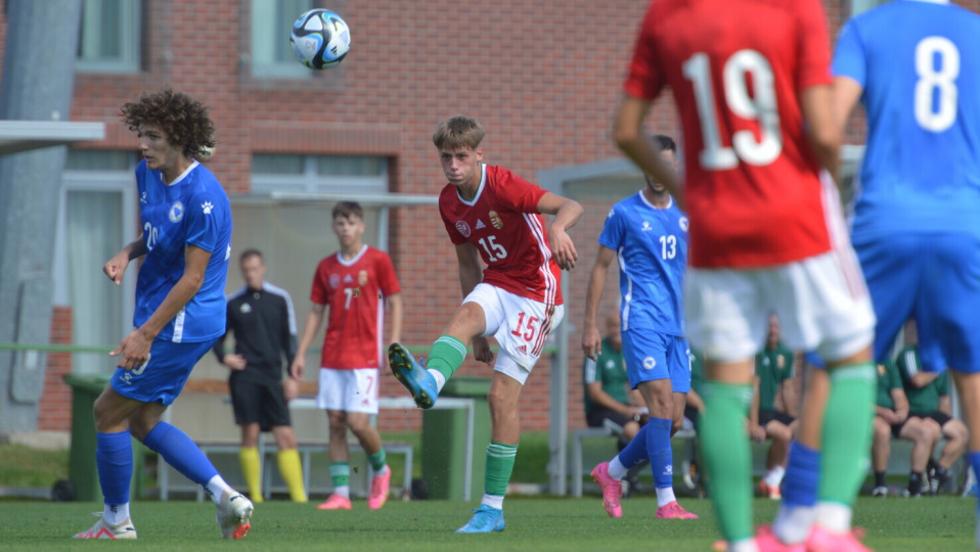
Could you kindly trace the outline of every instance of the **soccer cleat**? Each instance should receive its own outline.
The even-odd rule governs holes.
[[[603,506],[607,514],[613,518],[618,518],[622,517],[622,509],[620,501],[622,493],[621,483],[609,475],[608,470],[608,462],[602,462],[596,466],[591,472],[592,477],[601,490],[603,498]]]
[[[773,500],[781,500],[781,491],[779,486],[770,485],[764,480],[760,480],[758,487],[760,494],[769,498]]]
[[[242,539],[247,535],[251,527],[250,519],[254,509],[253,503],[240,493],[230,494],[225,493],[217,505],[216,519],[223,538]]]
[[[99,517],[98,521],[86,531],[76,533],[72,538],[83,540],[93,540],[106,539],[110,540],[127,539],[137,539],[136,529],[129,518],[116,525],[112,525],[106,522],[101,512],[93,513]]]
[[[505,528],[504,514],[502,510],[483,504],[481,504],[474,512],[469,521],[463,526],[457,529],[456,533],[464,534],[502,532]]]
[[[655,517],[659,519],[671,519],[690,520],[699,519],[699,516],[686,510],[676,501],[673,501],[657,509]]]
[[[337,494],[331,494],[327,499],[315,507],[319,510],[352,510],[352,505],[351,500],[347,497]]]
[[[375,475],[372,479],[370,494],[368,500],[368,506],[370,510],[377,510],[383,507],[389,497],[389,493],[391,474],[390,468],[384,470],[384,473]]]
[[[887,497],[889,492],[888,487],[886,486],[875,486],[872,491],[872,497]]]
[[[393,343],[389,346],[388,353],[389,364],[395,377],[411,394],[417,406],[423,409],[429,409],[434,405],[438,395],[438,388],[434,377],[418,362],[407,348],[398,343]]]
[[[870,552],[870,549],[864,546],[858,538],[855,532],[835,533],[829,531],[819,526],[814,526],[806,542],[806,548],[807,552]]]
[[[759,552],[806,552],[806,547],[804,543],[792,544],[786,544],[779,540],[772,530],[770,526],[760,526],[758,529],[754,539]]]

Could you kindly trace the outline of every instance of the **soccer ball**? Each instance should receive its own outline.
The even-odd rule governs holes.
[[[322,69],[339,64],[349,52],[351,40],[349,26],[337,13],[327,9],[313,9],[302,14],[293,23],[290,41],[294,53],[298,60],[308,67],[315,69]]]

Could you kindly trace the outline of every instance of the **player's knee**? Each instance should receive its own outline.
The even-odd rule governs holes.
[[[873,436],[876,440],[885,439],[889,438],[890,434],[890,429],[888,425],[883,419],[879,417],[875,417],[873,424]]]
[[[348,421],[347,420],[346,412],[336,411],[328,411],[328,421],[331,431],[340,430],[346,430]]]
[[[151,431],[158,421],[157,419],[153,418],[152,419],[140,413],[136,413],[129,418],[129,426],[131,434],[140,441],[143,441],[149,432]]]

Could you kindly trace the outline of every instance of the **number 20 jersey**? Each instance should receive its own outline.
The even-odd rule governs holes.
[[[842,28],[833,64],[834,75],[852,79],[863,87],[863,101],[868,114],[869,132],[860,181],[861,194],[856,206],[853,227],[855,243],[896,233],[965,231],[980,233],[980,57],[980,16],[958,6],[904,0],[891,2],[853,18]]]
[[[799,94],[806,88],[830,83],[829,38],[821,0],[656,0],[651,3],[643,20],[624,89],[632,97],[653,101],[666,86],[671,88],[684,130],[685,208],[691,220],[690,239],[690,265],[697,268],[753,268],[783,264],[826,253],[832,245],[819,166],[807,147]]]
[[[546,191],[503,168],[484,164],[482,170],[482,178],[476,197],[469,201],[462,199],[454,185],[448,183],[441,192],[439,200],[440,214],[452,242],[456,245],[471,243],[478,250],[485,265],[482,281],[517,295],[550,305],[562,305],[560,270],[552,256],[544,218],[537,210],[537,204]]]

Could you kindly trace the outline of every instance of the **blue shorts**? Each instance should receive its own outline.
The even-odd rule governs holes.
[[[980,235],[965,233],[895,234],[883,239],[854,242],[870,292],[877,320],[874,350],[876,360],[881,362],[887,359],[899,330],[910,317],[917,321],[920,354],[925,370],[939,372],[949,367],[964,373],[980,373],[980,333],[976,330],[980,319]]]
[[[641,382],[666,379],[671,379],[672,392],[681,393],[689,392],[691,384],[691,361],[690,352],[687,342],[681,337],[644,330],[628,330],[622,333],[623,350],[630,385],[634,390]]]
[[[194,367],[201,357],[209,351],[216,340],[194,343],[178,343],[158,339],[151,344],[150,357],[144,365],[134,370],[126,370],[118,366],[111,380],[111,388],[122,396],[145,403],[158,402],[169,406],[180,393]]]

